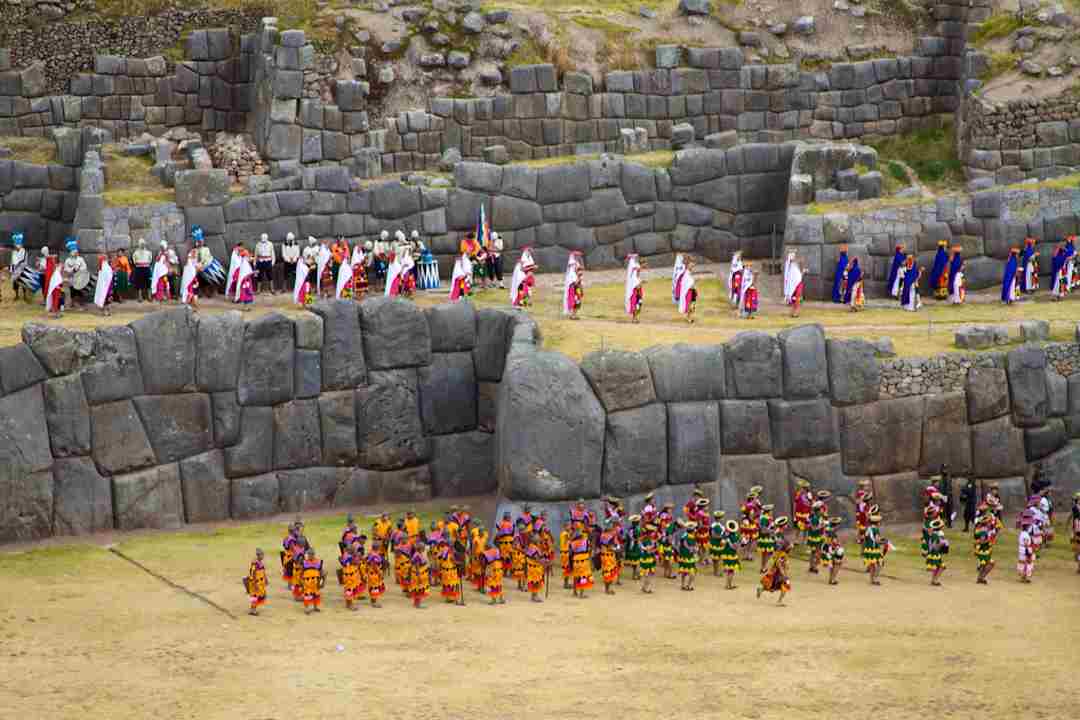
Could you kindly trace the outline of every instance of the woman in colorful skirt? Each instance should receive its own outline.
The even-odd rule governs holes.
[[[339,557],[340,568],[339,577],[343,586],[343,591],[346,608],[353,611],[358,610],[357,602],[361,601],[366,591],[363,553],[358,542],[354,542],[352,546],[348,547]]]
[[[601,534],[599,539],[600,551],[600,568],[605,588],[605,594],[614,595],[612,587],[619,578],[619,565],[617,555],[618,545],[615,533],[609,529]]]
[[[420,608],[423,600],[428,596],[430,589],[430,583],[429,566],[425,551],[426,549],[423,543],[419,542],[414,547],[413,553],[409,559],[408,594],[415,608]]]
[[[448,543],[444,542],[440,544],[437,556],[440,572],[441,594],[446,604],[463,604],[463,596],[461,579],[455,557],[451,547]]]
[[[880,585],[878,578],[886,554],[887,540],[881,535],[880,524],[883,518],[878,513],[872,513],[868,518],[870,524],[865,533],[862,548],[862,555],[865,565],[870,576],[870,584],[875,585]]]
[[[656,525],[646,525],[641,541],[640,569],[641,589],[643,593],[651,594],[654,576],[656,571],[658,548],[657,540],[658,532]]]
[[[573,588],[573,596],[584,599],[586,596],[586,592],[592,588],[594,583],[592,557],[589,540],[579,527],[570,543],[570,548]]]
[[[721,559],[725,576],[725,589],[735,589],[734,579],[735,573],[741,570],[741,561],[739,555],[739,550],[741,542],[739,523],[733,520],[728,520],[725,527],[726,531],[721,552]]]
[[[976,520],[973,538],[973,551],[977,564],[977,584],[988,584],[988,577],[995,564],[992,558],[994,543],[994,531],[997,521],[987,507],[983,504],[981,513]]]
[[[676,552],[678,565],[678,571],[681,583],[681,589],[685,591],[693,591],[698,559],[698,548],[696,536],[697,522],[691,521],[683,524],[684,531],[678,539]]]
[[[369,599],[372,607],[380,607],[378,600],[385,592],[385,557],[379,542],[374,541],[370,552],[365,559],[364,567],[366,574],[366,581]]]
[[[940,578],[946,567],[944,556],[948,553],[949,545],[944,533],[944,521],[939,518],[930,522],[930,533],[928,541],[928,550],[926,560],[927,569],[931,572],[931,586],[941,586]]]
[[[718,576],[720,572],[720,568],[722,564],[722,556],[726,533],[726,529],[723,519],[725,511],[715,511],[713,514],[713,521],[710,526],[710,531],[708,548],[713,568],[713,577]]]
[[[788,568],[788,555],[791,549],[791,545],[784,533],[788,523],[788,518],[783,516],[775,519],[776,536],[775,547],[769,567],[761,577],[760,584],[756,591],[757,598],[761,597],[762,592],[779,592],[778,605],[783,605],[785,597],[791,590]]]
[[[250,603],[249,614],[253,616],[258,616],[258,609],[266,603],[268,580],[266,568],[264,562],[264,554],[262,549],[256,549],[255,558],[250,564],[248,575],[243,581],[248,594]]]
[[[483,583],[484,591],[489,598],[489,604],[506,604],[503,595],[503,570],[501,556],[498,549],[493,547],[488,547],[483,550],[482,556],[483,568]]]
[[[775,530],[773,522],[772,512],[774,509],[774,504],[766,504],[762,506],[762,510],[759,520],[759,529],[757,545],[761,558],[761,563],[760,572],[765,573],[769,561],[775,549]]]
[[[843,545],[839,539],[838,532],[842,518],[834,517],[828,520],[825,532],[825,537],[822,549],[822,564],[829,569],[829,585],[838,585],[838,573],[842,566],[845,553]]]
[[[677,526],[675,521],[669,515],[665,522],[663,512],[661,515],[661,524],[658,543],[659,554],[659,558],[663,568],[665,579],[675,579],[674,564],[675,557],[674,544],[674,536]],[[671,506],[665,506],[666,510]]]
[[[542,602],[540,595],[545,590],[547,560],[544,555],[538,535],[533,535],[525,551],[526,565],[526,579],[531,602]]]

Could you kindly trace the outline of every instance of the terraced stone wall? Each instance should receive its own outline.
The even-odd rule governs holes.
[[[1080,487],[1080,375],[1061,376],[1049,368],[1045,349],[1026,344],[986,363],[975,363],[959,388],[935,394],[888,398],[880,392],[882,371],[870,342],[826,339],[821,327],[809,324],[772,335],[745,331],[723,345],[655,347],[641,352],[611,351],[592,353],[578,365],[565,357],[521,343],[512,345],[499,391],[496,466],[503,507],[532,504],[561,519],[566,502],[581,497],[595,501],[608,494],[627,498],[631,508],[639,508],[647,491],[654,491],[659,501],[685,502],[695,484],[705,490],[715,506],[733,514],[749,486],[761,485],[779,513],[788,513],[795,481],[802,478],[838,496],[837,511],[850,522],[854,510],[850,498],[858,479],[869,478],[886,517],[893,523],[921,518],[921,496],[927,477],[947,463],[955,477],[999,482],[1009,511],[1021,508],[1036,461],[1064,496]]]
[[[968,179],[984,185],[1017,183],[1029,178],[1047,179],[1076,172],[1080,167],[1080,100],[1071,93],[1047,98],[1020,98],[1004,103],[995,103],[973,96],[965,100],[963,132],[959,138],[960,153]]]
[[[486,493],[494,490],[495,400],[507,350],[520,319],[513,314],[456,303],[423,311],[406,301],[377,298],[358,304],[348,301],[322,303],[295,319],[273,314],[246,322],[241,314],[198,315],[181,308],[154,313],[126,325],[79,333],[55,326],[26,325],[21,344],[0,349],[0,542],[111,529],[174,528],[183,524],[322,508]]]

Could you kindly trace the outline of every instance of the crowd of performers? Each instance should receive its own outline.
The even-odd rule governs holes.
[[[827,573],[827,584],[837,585],[847,551],[838,533],[842,520],[829,512],[833,496],[827,489],[814,491],[806,479],[797,480],[792,516],[774,516],[774,505],[766,502],[760,485],[750,488],[740,505],[737,518],[726,518],[723,510],[711,511],[709,498],[698,488],[677,512],[672,503],[658,504],[650,492],[638,514],[628,514],[620,499],[606,497],[600,518],[580,500],[570,508],[559,534],[554,534],[546,512],[533,513],[526,505],[517,517],[505,512],[489,529],[464,506],[452,506],[445,516],[426,528],[412,510],[396,521],[385,513],[375,518],[367,535],[349,514],[337,546],[336,575],[346,608],[357,611],[365,602],[377,608],[391,580],[417,609],[436,591],[446,604],[465,605],[467,587],[485,596],[489,604],[505,604],[507,586],[527,594],[534,603],[547,598],[556,572],[575,598],[585,598],[599,580],[606,594],[614,594],[627,570],[644,594],[654,593],[656,576],[679,580],[681,591],[693,592],[700,567],[725,578],[725,589],[736,589],[736,576],[748,565],[757,572],[756,594],[777,593],[779,605],[792,588],[792,551],[805,543],[809,574]],[[324,563],[304,534],[304,524],[298,519],[287,528],[280,550],[281,577],[287,591],[308,613],[320,612],[328,573]],[[856,541],[870,585],[881,585],[881,573],[893,544],[882,534],[882,515],[868,480],[860,480],[853,494]],[[1029,497],[1026,508],[1017,515],[1018,544],[1017,569],[1020,582],[1031,583],[1040,551],[1053,540],[1054,509],[1048,487]],[[931,586],[941,586],[948,553],[946,497],[934,484],[925,488],[921,548]],[[985,585],[994,566],[993,552],[1003,529],[1003,506],[997,485],[992,483],[974,512],[972,549],[977,569],[976,583]],[[244,580],[252,616],[267,602],[270,580],[264,552],[258,548]],[[1080,491],[1072,496],[1071,540],[1080,573]]]

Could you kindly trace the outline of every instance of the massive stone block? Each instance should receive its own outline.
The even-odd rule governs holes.
[[[774,516],[790,514],[788,467],[784,461],[775,459],[769,454],[760,455],[722,456],[720,468],[720,507],[731,517],[737,517],[739,506],[751,486],[761,485],[766,502],[774,503]]]
[[[726,380],[730,395],[737,398],[751,399],[783,396],[781,349],[776,338],[763,332],[748,331],[739,333],[725,345]]]
[[[165,394],[194,390],[195,378],[198,318],[187,306],[163,310],[140,318],[131,323],[138,349],[139,364],[143,380],[145,392],[152,394]]]
[[[668,403],[667,413],[668,423],[668,483],[673,484],[683,484],[715,482],[718,478],[721,447],[718,404],[713,402]]]
[[[1048,415],[1052,417],[1061,417],[1068,414],[1068,380],[1053,369],[1048,367],[1046,374],[1046,383]]]
[[[1023,431],[1013,426],[1009,417],[1002,417],[973,425],[971,442],[974,474],[978,477],[996,478],[1022,475],[1025,470],[1025,452]]]
[[[788,462],[793,488],[796,481],[800,479],[804,479],[810,482],[813,488],[827,490],[840,497],[850,497],[855,489],[855,479],[844,473],[841,453],[834,453],[829,455],[801,458],[790,458]]]
[[[301,512],[328,508],[334,505],[335,495],[340,481],[347,477],[349,470],[345,469],[321,467],[313,467],[300,470],[278,471],[279,494],[281,510],[285,512]]]
[[[280,511],[280,498],[278,477],[276,473],[268,473],[249,477],[231,479],[231,514],[234,519],[247,519],[270,515]]]
[[[1036,427],[1043,424],[1046,420],[1048,408],[1046,389],[1046,354],[1044,349],[1038,345],[1026,344],[1009,352],[1007,357],[1008,381],[1014,420],[1019,427]]]
[[[431,486],[434,496],[445,497],[481,495],[494,491],[497,485],[495,470],[495,437],[490,433],[472,431],[431,437],[432,457],[430,465]]]
[[[477,394],[472,355],[468,352],[436,353],[432,355],[431,364],[417,369],[419,383],[421,416],[425,433],[435,435],[459,432],[475,429],[477,422]]]
[[[967,400],[968,422],[972,424],[980,423],[1006,414],[1009,410],[1009,387],[1005,370],[990,368],[973,367],[968,370],[965,392]]]
[[[29,471],[13,463],[5,461],[4,451],[0,450],[0,471],[0,542],[33,540],[45,537],[52,533],[53,504],[53,478],[51,470]]]
[[[395,298],[374,298],[363,301],[360,307],[360,318],[363,335],[364,352],[368,367],[373,370],[379,370],[419,366],[428,364],[431,359],[431,347],[428,324],[423,312],[412,302]]]
[[[230,482],[225,475],[224,453],[220,450],[213,450],[209,452],[184,459],[179,463],[183,502],[186,520],[189,523],[218,521],[230,518]]]
[[[221,447],[231,446],[237,442],[240,432],[241,409],[237,401],[235,392],[228,391],[211,395],[213,421],[213,434],[215,446]]]
[[[1067,434],[1064,422],[1061,418],[1050,418],[1043,426],[1025,429],[1024,432],[1026,457],[1028,461],[1035,462],[1047,456],[1061,448],[1067,442]]]
[[[297,349],[294,359],[294,397],[301,399],[317,397],[320,393],[322,384],[322,356],[318,350],[301,350]]]
[[[53,468],[53,533],[57,535],[82,535],[104,530],[110,530],[114,528],[111,478],[100,475],[90,458],[81,457],[58,459]]]
[[[85,332],[77,332],[62,328],[34,323],[26,323],[22,330],[22,339],[49,374],[53,376],[70,374],[87,362],[92,357],[94,350],[94,334]]]
[[[925,396],[924,419],[922,435],[922,448],[919,469],[924,474],[938,473],[943,465],[947,465],[952,474],[963,476],[971,471],[971,436],[968,421],[966,394],[962,391]]]
[[[132,471],[152,465],[157,461],[139,416],[131,400],[122,400],[97,406],[91,409],[91,427],[92,453],[95,463],[102,472],[113,475]]]
[[[88,403],[92,405],[130,398],[144,393],[144,384],[138,360],[138,349],[133,329],[126,326],[111,326],[97,329],[94,335],[94,356],[97,361],[87,365],[80,374]]]
[[[122,531],[142,528],[173,529],[179,528],[184,522],[183,504],[179,468],[176,462],[125,475],[113,477],[113,495],[116,527]]]
[[[212,446],[212,415],[209,395],[191,393],[178,395],[146,396],[135,398],[134,402],[159,464],[167,463],[204,452]]]
[[[456,302],[458,303],[436,305],[425,310],[429,331],[432,353],[470,351],[476,346],[477,334],[477,312],[471,302]]]
[[[245,406],[260,405],[273,405],[288,401],[293,397],[295,333],[292,322],[284,316],[277,313],[271,313],[246,324],[242,349],[242,358],[237,391],[240,404]]]
[[[1064,497],[1071,497],[1073,493],[1080,491],[1080,442],[1072,441],[1042,461],[1043,477],[1051,482]]]
[[[837,453],[839,432],[836,412],[825,399],[818,400],[794,401],[772,400],[768,402],[771,438],[773,447],[772,452],[777,458],[796,458]]]
[[[723,454],[728,455],[769,453],[771,449],[769,411],[766,401],[750,401],[728,400],[720,402],[720,423]]]
[[[666,484],[668,469],[667,413],[664,403],[654,403],[637,408],[608,413],[605,432],[602,492],[622,497],[647,491]]]
[[[590,353],[581,362],[581,369],[607,412],[611,412],[638,407],[654,402],[656,398],[652,377],[648,362],[642,353],[618,350],[607,350]]]
[[[561,500],[579,497],[596,497],[600,492],[605,420],[604,411],[577,365],[563,355],[549,352],[515,353],[508,359],[499,391],[496,470],[501,492],[514,499]]]
[[[10,394],[45,380],[47,376],[44,369],[25,342],[9,347],[0,348],[0,394]]]
[[[274,428],[274,439],[273,452],[275,469],[288,469],[309,467],[317,465],[321,462],[321,433],[318,401],[314,398],[284,403],[273,408]]]
[[[829,393],[829,376],[826,355],[826,345],[824,331],[820,325],[805,325],[780,332],[777,336],[781,350],[783,362],[783,378],[784,396],[788,399],[806,399],[820,397]]]
[[[840,409],[840,431],[845,473],[853,475],[875,475],[888,474],[917,469],[920,457],[924,402],[921,397],[909,397],[881,401]]]
[[[219,392],[235,390],[239,374],[245,330],[242,315],[236,311],[200,317],[198,325],[198,351],[197,382],[199,389],[205,392]]]
[[[347,300],[318,302],[312,308],[312,312],[323,319],[322,366],[322,390],[351,389],[366,382],[367,371],[363,349],[363,338],[360,326],[359,313],[355,302]]]
[[[720,345],[695,345],[677,344],[672,346],[657,346],[647,349],[643,352],[649,364],[657,399],[664,402],[681,402],[719,400],[726,397],[724,347]]]
[[[996,488],[1006,514],[1016,513],[1025,508],[1028,495],[1025,477],[1018,476],[997,479],[981,480],[979,491],[980,497],[985,496],[992,487]]]
[[[424,436],[420,416],[416,370],[410,369],[387,371],[369,371],[369,385],[356,389],[356,418],[360,464],[373,469],[396,469],[425,462],[430,456],[429,440]]]
[[[880,367],[876,358],[873,345],[863,340],[856,339],[848,340],[829,339],[826,344],[827,348],[830,394],[836,405],[851,405],[872,402],[878,399],[880,382]]]
[[[914,522],[921,519],[924,502],[923,492],[928,482],[919,478],[918,472],[903,472],[894,474],[880,475],[872,478],[875,501],[881,508],[881,512],[886,521],[896,523]]]
[[[241,413],[239,441],[225,451],[226,473],[231,478],[267,473],[272,468],[274,453],[274,410],[269,407],[243,407]]]
[[[510,313],[490,308],[480,308],[476,314],[476,342],[473,351],[474,366],[477,380],[483,382],[497,382],[501,380],[514,324],[514,318]],[[435,341],[433,332],[432,342],[434,348]]]
[[[80,376],[75,374],[49,380],[44,385],[44,410],[53,456],[58,458],[89,454],[91,447],[90,415]]]
[[[318,399],[322,438],[322,464],[328,466],[347,465],[353,463],[357,456],[356,424],[355,413],[355,396],[353,391],[343,391],[322,394]]]

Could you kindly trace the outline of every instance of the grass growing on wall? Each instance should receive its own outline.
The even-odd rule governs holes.
[[[152,160],[146,156],[139,157],[123,155],[120,145],[110,144],[104,146],[102,152],[105,165],[106,185],[104,195],[106,206],[123,206],[170,203],[175,200],[175,190],[163,186],[159,180],[151,174]]]
[[[962,165],[956,154],[955,127],[951,118],[946,118],[942,127],[920,130],[913,133],[870,139],[867,143],[876,149],[882,162],[886,165],[889,159],[901,160],[913,169],[921,183],[937,190],[948,190],[960,188],[964,183]]]
[[[1010,52],[992,52],[988,54],[989,62],[987,69],[980,76],[980,80],[987,82],[991,80],[1015,69],[1020,61],[1022,57],[1020,53]]]
[[[1006,37],[1028,24],[1014,14],[1004,12],[992,16],[987,20],[979,25],[972,38],[972,42],[977,46],[982,46],[993,40]]]
[[[28,137],[0,137],[0,146],[9,149],[12,153],[10,159],[43,165],[56,162],[56,147],[54,141],[46,138]]]

